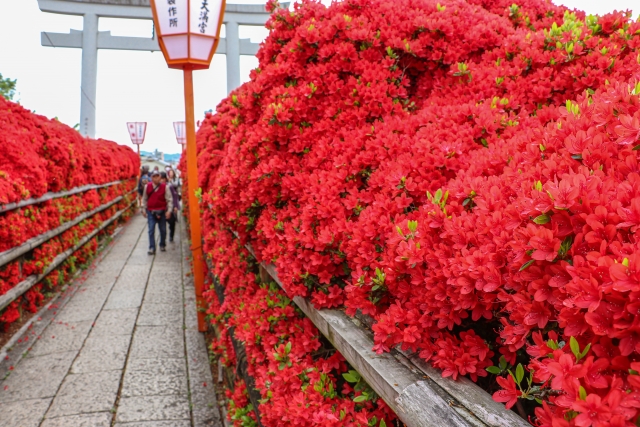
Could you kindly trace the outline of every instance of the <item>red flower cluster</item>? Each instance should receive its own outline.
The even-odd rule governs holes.
[[[4,295],[12,288],[30,276],[42,274],[59,254],[76,245],[79,240],[92,232],[117,212],[127,207],[134,199],[136,195],[129,195],[119,202],[101,212],[94,215],[56,237],[49,240],[36,248],[21,261],[14,261],[0,268],[0,295]],[[76,271],[78,267],[84,266],[95,255],[98,248],[98,240],[100,236],[112,234],[119,221],[126,221],[130,216],[130,212],[125,212],[118,221],[113,223],[75,252],[60,266],[47,275],[41,282],[35,285],[19,298],[8,306],[4,311],[0,311],[0,326],[7,328],[12,323],[20,319],[23,310],[33,313],[37,311],[39,304],[44,298],[44,290],[53,291],[60,285],[67,282]]]
[[[512,406],[520,399],[544,402],[536,411],[539,426],[632,426],[638,417],[638,382],[632,364],[640,361],[640,317],[636,308],[640,295],[640,257],[635,232],[640,224],[640,83],[640,25],[623,12],[597,17],[569,12],[546,1],[456,0],[435,2],[358,0],[325,6],[309,1],[296,6],[295,12],[276,11],[268,25],[271,32],[258,54],[260,64],[249,81],[218,106],[216,115],[209,115],[198,132],[200,180],[211,254],[230,250],[219,230],[232,229],[255,248],[260,261],[274,262],[289,294],[310,297],[318,307],[344,306],[351,315],[358,310],[374,317],[375,349],[381,352],[397,346],[415,351],[449,376],[487,377],[488,372],[502,375],[495,398]]]
[[[5,204],[33,197],[38,197],[47,192],[56,192],[88,184],[101,184],[129,178],[137,175],[139,167],[138,157],[130,148],[105,140],[94,140],[82,137],[78,132],[54,119],[49,119],[33,113],[17,104],[0,97],[0,176],[0,204]]]
[[[89,191],[66,197],[55,199],[20,209],[12,210],[0,215],[0,253],[7,250],[20,245],[29,239],[37,236],[75,219],[82,214],[93,210],[109,202],[122,195],[134,190],[137,186],[137,179],[134,178],[112,186]]]
[[[88,218],[70,229],[40,245],[22,259],[0,267],[0,296],[4,294],[29,276],[42,274],[58,255],[76,245],[80,239],[92,232],[118,211],[128,206],[135,196],[127,194],[136,187],[139,161],[131,149],[103,140],[96,141],[81,137],[76,131],[58,122],[31,113],[19,105],[0,98],[0,205],[42,195],[47,192],[56,192],[88,184],[100,184],[121,180],[120,184],[56,199],[0,213],[0,253],[19,246],[28,240],[49,231],[125,194],[123,200]],[[97,249],[97,238],[94,238],[71,256],[63,265],[52,272],[40,283],[34,286],[0,313],[0,325],[6,327],[20,318],[21,310],[35,312],[39,303],[44,299],[43,288],[53,289],[60,284],[67,281],[78,265],[85,264]],[[105,232],[109,232],[117,224],[112,224]]]
[[[234,427],[254,427],[258,425],[253,406],[249,401],[248,394],[245,382],[241,379],[237,379],[234,385],[233,391],[228,389],[224,391],[228,401],[228,412],[227,416],[230,422],[231,420]]]
[[[396,416],[354,371],[349,371],[342,355],[330,347],[322,347],[320,333],[310,320],[299,315],[291,301],[275,283],[261,282],[259,275],[254,274],[255,260],[240,244],[228,230],[221,230],[215,240],[207,239],[206,247],[214,266],[214,272],[224,286],[225,302],[220,306],[215,290],[205,292],[209,313],[221,332],[220,337],[211,344],[212,350],[221,356],[219,362],[231,367],[235,366],[235,355],[228,333],[232,330],[235,338],[243,343],[246,352],[249,372],[262,396],[260,407],[261,423],[266,426],[384,426]],[[229,418],[238,426],[248,425],[243,417],[250,413],[243,383],[235,386],[229,409]]]

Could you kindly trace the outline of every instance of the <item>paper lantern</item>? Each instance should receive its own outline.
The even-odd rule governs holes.
[[[219,42],[219,36],[224,14],[226,0],[151,0],[151,3],[157,35],[160,47],[170,68],[198,70],[196,69],[208,69]]]
[[[146,135],[146,131],[147,123],[145,122],[127,122],[127,126],[130,136],[132,143],[136,145],[139,145],[143,143]]]
[[[186,135],[186,124],[183,120],[179,122],[173,122],[174,129],[176,137],[177,142],[182,145],[184,146],[186,143],[187,138]]]

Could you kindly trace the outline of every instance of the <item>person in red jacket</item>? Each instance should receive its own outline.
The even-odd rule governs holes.
[[[173,210],[173,203],[171,191],[167,185],[161,182],[161,177],[159,171],[153,171],[151,178],[152,182],[148,183],[143,194],[142,203],[142,215],[148,220],[149,248],[148,255],[155,255],[155,226],[158,224],[160,235],[160,251],[166,251],[166,220],[170,218]]]

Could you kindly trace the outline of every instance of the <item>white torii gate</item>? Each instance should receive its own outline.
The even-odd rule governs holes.
[[[83,31],[70,30],[70,33],[59,33],[41,32],[41,42],[43,46],[55,47],[78,48],[82,49],[81,102],[80,132],[86,136],[95,137],[97,78],[97,49],[153,51],[161,51],[155,38],[128,37],[112,36],[109,31],[98,31],[99,17],[134,19],[153,19],[149,0],[38,0],[40,11],[69,15],[83,15]],[[270,16],[262,5],[226,4],[224,22],[227,36],[219,41],[216,54],[226,54],[227,84],[227,93],[240,86],[240,55],[256,55],[260,44],[253,43],[248,39],[239,39],[239,25],[264,26]]]

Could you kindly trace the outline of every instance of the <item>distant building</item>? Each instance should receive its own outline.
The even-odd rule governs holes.
[[[169,166],[177,170],[177,165],[180,158],[180,154],[172,154],[166,155],[156,149],[154,152],[141,151],[141,165],[143,166],[148,165],[150,170],[153,170],[156,165],[160,171],[164,171],[168,165]]]

